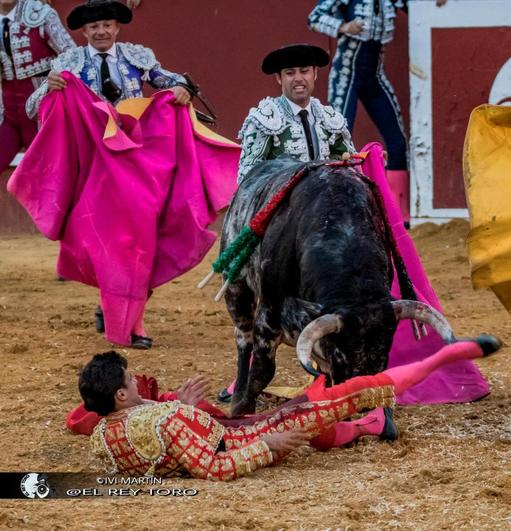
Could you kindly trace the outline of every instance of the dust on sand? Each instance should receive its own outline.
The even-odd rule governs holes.
[[[393,444],[367,439],[349,448],[320,453],[304,447],[279,468],[266,469],[232,483],[222,484],[184,479],[168,480],[167,485],[199,489],[199,494],[192,498],[147,498],[0,502],[0,528],[18,529],[354,529],[496,529],[511,528],[511,447],[509,347],[505,347],[501,353],[478,363],[491,385],[491,395],[475,404],[399,407],[395,415],[402,436]],[[54,272],[57,245],[37,236],[5,236],[0,242],[0,351],[1,355],[0,448],[0,471],[100,471],[88,454],[88,439],[65,431],[65,413],[79,402],[76,371],[94,354],[111,348],[93,328],[93,313],[97,300],[96,290],[71,282],[57,282]],[[209,376],[214,391],[228,383],[236,372],[231,322],[223,305],[212,302],[218,281],[201,292],[194,285],[208,272],[213,253],[197,269],[156,291],[148,306],[147,325],[156,345],[149,351],[122,350],[134,372],[155,375],[162,390],[172,389],[186,378],[199,372]],[[497,334],[508,343],[511,330],[511,319],[490,292],[472,292],[465,246],[468,224],[459,220],[440,227],[428,223],[411,231],[432,282],[457,335],[472,336],[484,331]],[[289,348],[279,350],[277,384],[296,385],[306,380]]]

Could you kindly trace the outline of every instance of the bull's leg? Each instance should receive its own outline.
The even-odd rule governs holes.
[[[243,389],[237,384],[232,404],[231,411],[232,415],[239,415],[255,412],[256,404],[256,400],[259,395],[272,379],[275,373],[275,356],[276,350],[280,342],[282,334],[280,326],[280,312],[272,310],[265,306],[260,304],[255,317],[253,345],[253,358],[248,375],[248,381]]]
[[[253,348],[253,329],[255,305],[255,296],[253,292],[244,281],[239,281],[230,285],[225,294],[225,299],[228,311],[235,325],[235,335],[238,354],[238,364],[236,382],[233,399],[233,403],[241,397],[246,387],[250,363],[250,358]]]

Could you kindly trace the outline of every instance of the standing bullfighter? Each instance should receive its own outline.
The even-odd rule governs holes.
[[[58,56],[52,63],[52,72],[26,104],[29,115],[38,111],[42,126],[39,134],[9,182],[8,188],[26,208],[43,234],[61,242],[58,270],[60,276],[100,288],[101,308],[97,313],[96,327],[113,343],[139,349],[150,349],[153,340],[146,334],[143,317],[147,300],[153,289],[198,264],[217,236],[207,229],[221,209],[226,206],[235,188],[239,146],[207,131],[197,130],[192,109],[188,107],[190,94],[184,77],[163,69],[150,49],[140,45],[116,42],[121,26],[131,21],[132,13],[123,3],[107,0],[89,0],[71,11],[66,21],[71,30],[81,29],[88,42],[86,46],[76,47]],[[151,99],[143,99],[143,85],[146,81],[159,91]],[[203,160],[214,160],[214,164],[205,164]]]
[[[345,153],[355,152],[345,118],[331,107],[322,105],[320,101],[312,96],[317,78],[317,69],[328,64],[329,56],[322,48],[306,44],[297,44],[283,47],[273,51],[264,58],[261,70],[268,75],[274,75],[282,90],[282,95],[276,98],[268,97],[260,101],[258,107],[250,110],[239,134],[242,144],[242,153],[239,167],[238,182],[244,179],[248,172],[260,161],[274,159],[285,153],[304,162],[316,159],[326,159],[339,158]]]
[[[62,71],[69,71],[79,78],[98,96],[114,104],[126,99],[135,98],[143,96],[143,85],[145,80],[153,87],[159,89],[172,89],[175,104],[184,105],[191,101],[184,76],[163,69],[156,59],[152,50],[141,45],[116,42],[122,24],[129,24],[133,18],[129,8],[117,1],[105,0],[89,0],[84,4],[79,5],[73,9],[67,18],[68,27],[72,30],[80,29],[88,42],[87,46],[76,47],[58,56],[52,63],[52,68],[47,80],[28,99],[26,108],[28,116],[33,117],[37,114],[42,100],[49,92],[66,88],[67,84],[62,75]],[[152,345],[152,339],[146,335],[142,313],[132,331],[130,346],[139,349],[149,349]],[[105,332],[103,310],[99,306],[95,314],[97,332]]]
[[[4,171],[20,149],[28,147],[37,133],[37,123],[25,115],[25,103],[34,90],[42,83],[49,71],[51,62],[57,55],[76,45],[62,24],[56,11],[38,0],[0,0],[0,23],[2,34],[0,41],[0,144],[2,148],[0,152],[0,174]]]
[[[344,153],[351,153],[355,151],[345,118],[331,107],[322,105],[320,101],[312,96],[314,91],[318,67],[327,66],[329,59],[328,54],[320,47],[304,44],[298,44],[282,47],[269,53],[263,60],[262,71],[268,75],[274,75],[282,90],[282,95],[275,98],[269,97],[261,100],[257,108],[251,108],[240,132],[242,147],[238,176],[238,182],[244,179],[253,167],[262,161],[274,159],[283,154],[295,157],[301,161],[341,158]],[[335,440],[333,444],[337,446],[345,444],[365,435],[379,436],[383,439],[392,440],[397,438],[397,430],[394,424],[391,409],[378,409],[362,419],[351,422],[339,422],[335,427]],[[234,383],[226,389],[221,390],[218,397],[221,401],[230,401],[234,388]]]
[[[80,29],[88,42],[86,46],[78,47],[59,56],[52,64],[52,70],[47,79],[27,102],[27,113],[33,117],[37,112],[42,99],[49,91],[65,89],[66,85],[61,73],[67,70],[82,80],[91,90],[102,98],[115,104],[124,99],[142,97],[144,80],[157,89],[172,89],[176,104],[187,104],[191,99],[184,76],[164,70],[157,60],[152,50],[141,45],[116,42],[122,24],[129,24],[132,19],[132,12],[120,2],[108,0],[89,0],[84,4],[79,5],[73,9],[67,18],[68,27],[72,30]]]

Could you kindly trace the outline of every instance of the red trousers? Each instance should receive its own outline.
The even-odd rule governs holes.
[[[21,148],[28,148],[37,132],[37,121],[29,119],[25,111],[25,102],[35,89],[32,79],[25,79],[23,80],[2,80],[1,89],[1,94],[4,110],[3,122],[0,126],[0,173],[7,169],[10,163]]]

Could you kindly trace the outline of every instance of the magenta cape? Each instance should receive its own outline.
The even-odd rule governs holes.
[[[362,149],[370,153],[362,167],[363,173],[377,183],[383,196],[387,214],[394,236],[419,300],[427,303],[443,313],[438,297],[429,282],[412,240],[405,229],[399,208],[394,199],[385,175],[381,145],[376,143],[370,143]],[[488,385],[472,361],[459,361],[437,370],[430,376],[398,397],[398,403],[404,404],[421,403],[466,402],[478,399],[489,393]],[[428,327],[429,335],[420,341],[415,340],[409,321],[399,322],[390,354],[389,367],[397,366],[422,360],[442,347],[443,343],[440,337]],[[395,274],[391,292],[394,298],[399,299],[401,294]]]
[[[143,310],[149,290],[171,280],[199,263],[215,240],[215,233],[206,229],[220,209],[226,206],[235,190],[240,149],[237,145],[205,129],[198,133],[200,125],[194,124],[188,107],[172,105],[172,91],[161,91],[149,99],[126,100],[117,110],[96,96],[80,80],[65,72],[66,90],[52,92],[43,100],[40,111],[41,129],[8,183],[8,189],[28,211],[40,231],[47,237],[61,242],[57,271],[62,277],[99,287],[108,340],[120,344],[129,345],[132,327]],[[132,115],[119,113],[127,108]]]

